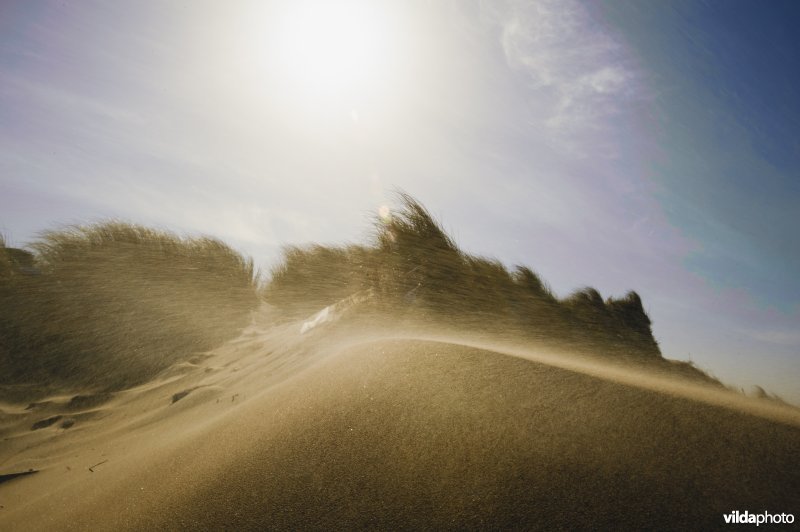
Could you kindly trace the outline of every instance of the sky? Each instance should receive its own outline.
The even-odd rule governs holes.
[[[690,361],[727,383],[748,390],[755,384],[800,405],[800,102],[800,42],[793,31],[800,23],[800,4],[792,1],[461,1],[140,1],[120,2],[13,0],[0,3],[0,230],[11,245],[25,246],[42,230],[114,217],[191,235],[206,234],[225,240],[268,272],[285,244],[365,242],[379,207],[393,204],[392,190],[403,189],[424,203],[466,251],[535,268],[561,297],[588,284],[609,298],[634,289],[641,295],[665,357]]]

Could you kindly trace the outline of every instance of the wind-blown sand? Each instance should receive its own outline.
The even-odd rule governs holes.
[[[214,351],[174,367],[146,385],[108,397],[52,398],[48,404],[0,406],[0,476],[37,469],[35,474],[0,478],[0,530],[245,529],[617,528],[724,528],[723,513],[740,511],[800,514],[800,416],[797,409],[697,386],[531,349],[484,345],[453,338],[341,338],[322,329],[301,337],[298,323],[268,328],[259,317],[240,337]]]

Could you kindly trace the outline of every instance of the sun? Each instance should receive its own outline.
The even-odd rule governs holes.
[[[272,43],[279,68],[297,90],[313,93],[319,96],[343,95],[354,92],[363,92],[378,84],[385,75],[390,53],[389,28],[377,7],[378,2],[336,2],[322,0],[318,2],[299,2],[289,7],[278,24],[276,38]]]
[[[415,72],[419,71],[421,43],[414,10],[405,3],[373,0],[252,0],[232,16],[229,25],[231,47],[220,46],[221,57],[225,57],[223,84],[239,97],[237,103],[258,112],[268,112],[272,117],[290,120],[294,125],[344,122],[361,130],[386,123],[416,96]]]

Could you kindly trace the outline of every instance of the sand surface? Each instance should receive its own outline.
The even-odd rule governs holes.
[[[721,516],[732,511],[792,513],[800,519],[800,416],[797,409],[531,348],[491,345],[462,338],[425,336],[329,335],[324,328],[300,336],[298,323],[272,327],[257,314],[252,325],[232,342],[174,367],[146,385],[109,396],[55,397],[36,405],[0,404],[0,530],[177,530],[521,528],[525,529],[680,528],[703,529],[728,527]],[[6,476],[31,469],[39,472],[12,478]]]

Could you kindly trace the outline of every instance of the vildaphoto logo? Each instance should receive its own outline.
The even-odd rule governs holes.
[[[794,523],[794,515],[785,513],[775,514],[771,514],[765,511],[762,513],[751,513],[747,511],[741,512],[737,510],[727,514],[723,514],[725,523],[732,524],[756,524],[756,526],[763,524],[789,524]]]

